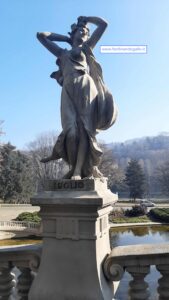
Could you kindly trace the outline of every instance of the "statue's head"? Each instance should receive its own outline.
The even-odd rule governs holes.
[[[73,45],[74,41],[75,41],[80,44],[81,44],[87,41],[90,35],[89,29],[85,23],[83,22],[77,22],[77,24],[75,23],[71,25],[71,32],[69,32],[69,34]]]

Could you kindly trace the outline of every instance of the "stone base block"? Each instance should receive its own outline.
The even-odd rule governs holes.
[[[113,300],[113,292],[112,283],[107,281],[102,270],[102,263],[108,253],[110,253],[109,228],[108,216],[111,209],[110,204],[116,201],[116,196],[111,193],[107,188],[105,181],[88,179],[75,181],[70,180],[54,181],[48,181],[44,192],[40,193],[32,199],[32,203],[41,207],[40,213],[42,218],[43,228],[43,248],[40,267],[36,278],[34,281],[29,294],[29,300],[102,300]]]

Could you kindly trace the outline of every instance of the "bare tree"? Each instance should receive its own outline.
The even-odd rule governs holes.
[[[99,144],[103,152],[103,154],[101,162],[99,166],[100,171],[102,172],[104,176],[108,178],[108,185],[110,189],[114,192],[118,192],[119,190],[123,189],[124,181],[125,176],[123,171],[120,169],[116,160],[114,157],[112,150],[108,147],[103,142]]]
[[[28,144],[28,149],[29,155],[32,161],[32,165],[33,171],[35,177],[35,181],[38,182],[39,186],[43,188],[44,182],[47,179],[58,179],[62,177],[68,167],[62,159],[61,159],[47,163],[41,163],[40,160],[44,157],[46,157],[50,155],[52,151],[55,141],[56,143],[57,136],[56,134],[52,132],[47,132],[49,133],[44,133],[39,136],[32,142]]]

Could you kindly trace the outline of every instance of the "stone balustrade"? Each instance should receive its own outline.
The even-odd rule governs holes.
[[[169,300],[169,244],[160,244],[152,245],[149,244],[147,245],[119,246],[114,248],[105,260],[103,265],[104,273],[108,280],[113,281],[120,281],[122,278],[125,271],[129,273],[133,278],[129,284],[128,299],[133,300],[145,300],[152,299],[150,293],[148,284],[145,279],[146,275],[150,274],[150,266],[156,266],[156,269],[161,273],[161,277],[158,281],[158,285],[157,292],[159,300]]]
[[[0,221],[0,230],[2,230],[14,228],[23,228],[36,229],[40,227],[41,226],[37,223],[33,222],[15,221]]]
[[[149,274],[151,265],[155,265],[157,270],[161,273],[161,277],[158,281],[158,285],[157,292],[159,296],[158,300],[169,300],[169,245],[165,244],[158,244],[156,245],[145,245],[123,246],[115,247],[106,258],[103,265],[104,274],[109,281],[119,281],[122,279],[124,272],[129,272],[133,279],[129,282],[128,299],[133,300],[147,300],[152,299],[150,293],[148,284],[144,278]],[[42,245],[34,245],[5,248],[0,249],[0,299],[4,300],[11,299],[17,299],[24,300],[28,299],[28,294],[33,280],[37,273],[40,262]]]
[[[33,222],[14,221],[0,221],[0,240],[6,238],[10,238],[15,236],[19,237],[32,235],[41,236],[42,232],[42,224],[40,224]]]
[[[4,248],[0,248],[0,299],[4,300],[11,299],[17,299],[24,300],[28,299],[28,295],[31,284],[35,276],[38,269],[40,263],[41,251],[41,244],[37,245],[33,245]]]

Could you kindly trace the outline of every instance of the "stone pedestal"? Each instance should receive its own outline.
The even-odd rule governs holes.
[[[102,271],[102,263],[106,256],[110,252],[108,215],[111,209],[110,205],[117,200],[117,196],[111,193],[107,188],[107,183],[106,179],[98,179],[96,180],[88,179],[74,181],[72,180],[56,180],[46,182],[45,191],[40,193],[31,200],[33,205],[39,205],[41,209],[40,214],[42,218],[43,226],[43,248],[40,267],[37,276],[32,285],[29,295],[29,300],[113,300],[113,290],[112,283],[106,280]]]

